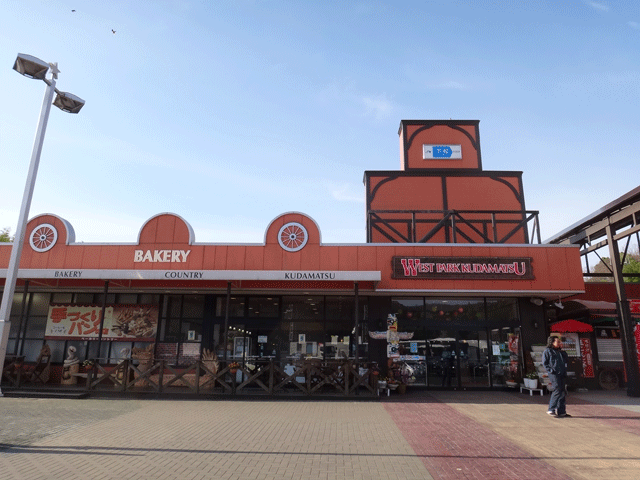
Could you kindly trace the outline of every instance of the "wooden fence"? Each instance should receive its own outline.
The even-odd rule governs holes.
[[[349,397],[358,395],[372,396],[377,394],[377,383],[368,365],[355,363],[349,360],[323,361],[316,360],[300,361],[283,365],[272,359],[267,359],[250,364],[238,365],[231,362],[213,365],[208,361],[199,361],[178,367],[165,360],[150,360],[146,362],[126,359],[115,365],[96,363],[73,376],[78,377],[78,383],[68,388],[92,391],[130,392],[166,394],[179,393],[206,395],[236,395],[301,396],[327,395]],[[63,388],[65,385],[37,384],[31,381],[32,376],[16,370],[3,372],[3,384],[11,388],[27,387],[32,388]]]

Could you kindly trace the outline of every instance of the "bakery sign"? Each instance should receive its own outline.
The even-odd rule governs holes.
[[[469,279],[473,280],[492,279],[505,279],[512,280],[516,279],[529,280],[534,279],[532,268],[532,259],[528,257],[511,258],[495,257],[431,257],[399,256],[392,259],[392,278],[399,279]]]

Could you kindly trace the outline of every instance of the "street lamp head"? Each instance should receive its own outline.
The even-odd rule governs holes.
[[[49,64],[33,56],[19,53],[14,64],[13,69],[19,73],[29,78],[41,80],[44,80],[47,73],[50,67]]]
[[[57,95],[53,103],[56,106],[62,110],[69,113],[78,113],[84,105],[85,101],[78,97],[74,95],[67,92],[61,92],[56,90]]]

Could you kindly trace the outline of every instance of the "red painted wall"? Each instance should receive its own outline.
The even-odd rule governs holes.
[[[380,271],[382,278],[375,289],[489,291],[581,291],[584,287],[578,248],[550,245],[514,245],[510,246],[457,244],[443,245],[402,245],[398,244],[378,245],[367,244],[349,245],[324,245],[320,243],[320,232],[313,219],[301,214],[286,214],[279,217],[267,228],[265,245],[217,245],[195,244],[190,236],[190,227],[180,217],[170,214],[163,214],[150,219],[143,227],[140,234],[140,243],[136,245],[110,245],[65,244],[66,234],[64,222],[52,215],[39,216],[28,223],[27,232],[31,232],[38,224],[49,223],[58,228],[59,240],[51,250],[41,253],[34,251],[26,241],[20,268],[33,269],[63,269],[146,270],[150,269],[171,270],[286,270],[361,271]],[[458,280],[392,279],[392,260],[394,256],[467,257],[531,257],[535,280]],[[282,249],[278,243],[277,235],[281,226],[293,220],[306,226],[309,236],[308,244],[299,252],[289,252]],[[134,262],[134,250],[166,250],[191,250],[186,263],[164,263]],[[204,288],[225,288],[224,282],[204,282],[177,280],[135,281],[139,288],[155,286],[183,288],[193,288],[198,285]],[[94,280],[61,279],[45,282],[52,285],[81,286],[95,286],[100,284]],[[7,268],[10,245],[0,246],[0,268]],[[269,282],[256,282],[256,288],[269,288]],[[331,288],[322,282],[313,282],[314,288]],[[373,288],[365,282],[361,288]],[[280,288],[288,282],[278,282]]]
[[[497,243],[519,244],[528,242],[526,228],[518,228],[518,223],[526,218],[521,171],[500,172],[482,171],[479,137],[478,121],[434,121],[402,120],[400,128],[400,139],[401,171],[365,171],[365,182],[368,222],[376,215],[385,220],[388,224],[377,223],[377,228],[370,226],[368,242],[375,243],[399,242],[404,243],[422,242],[443,217],[443,213],[423,213],[419,211],[436,211],[451,210],[462,211],[456,225],[463,235],[456,236],[455,243],[485,243],[481,236],[471,226],[465,225],[465,220],[483,219],[492,222],[491,214],[469,213],[463,211],[517,211],[515,215],[501,214],[496,224],[473,225],[481,232]],[[444,145],[462,145],[462,159],[440,160],[423,160],[423,144]],[[444,230],[428,238],[428,243],[448,243],[454,241],[452,237],[447,237]],[[415,237],[406,235],[410,240],[402,239],[415,213],[417,219]]]

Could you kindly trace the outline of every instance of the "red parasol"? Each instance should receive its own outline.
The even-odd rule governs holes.
[[[590,325],[573,319],[569,319],[557,323],[551,326],[551,332],[570,333],[581,333],[592,332],[594,328]]]

